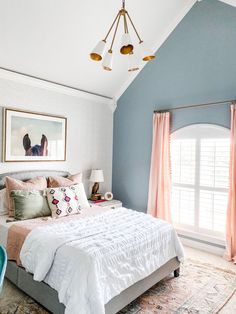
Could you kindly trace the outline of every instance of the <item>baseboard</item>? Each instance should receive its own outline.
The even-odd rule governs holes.
[[[225,252],[225,248],[224,246],[211,243],[208,243],[204,241],[199,241],[196,239],[191,238],[181,235],[179,235],[180,238],[183,245],[184,245],[210,253],[221,256],[223,256]]]

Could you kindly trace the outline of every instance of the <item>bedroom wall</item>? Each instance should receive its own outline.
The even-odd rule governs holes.
[[[153,110],[182,106],[186,104],[195,104],[228,99],[236,99],[236,60],[235,56],[236,46],[236,8],[214,0],[197,2],[156,54],[156,60],[148,64],[141,72],[119,100],[114,118],[113,161],[113,192],[116,198],[122,200],[124,206],[146,212],[148,189],[152,135],[152,120]],[[175,111],[172,116],[172,121],[171,125],[172,131],[181,127],[195,123],[213,123],[228,127],[230,122],[230,114],[228,105],[209,107],[202,109],[187,109]]]
[[[64,162],[26,162],[0,163],[0,173],[18,170],[42,169],[68,170],[72,173],[82,171],[87,191],[88,191],[88,177],[92,168],[102,168],[104,171],[105,181],[101,186],[101,190],[106,191],[111,191],[112,155],[113,113],[110,106],[106,103],[86,98],[71,96],[62,93],[20,83],[10,80],[0,79],[0,106],[15,108],[64,116],[68,118],[67,160]]]

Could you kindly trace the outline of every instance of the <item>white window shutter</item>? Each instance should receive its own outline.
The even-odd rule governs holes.
[[[217,236],[223,238],[225,231],[225,225],[229,183],[229,154],[230,148],[229,131],[224,128],[216,126],[202,124],[204,125],[193,126],[187,127],[174,133],[171,140],[171,155],[172,177],[172,218],[174,223],[178,228],[189,229],[197,233]]]

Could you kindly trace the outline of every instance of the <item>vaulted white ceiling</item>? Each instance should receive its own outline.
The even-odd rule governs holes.
[[[220,1],[225,3],[236,7],[236,0],[220,0]]]
[[[118,54],[118,48],[115,44],[113,71],[109,72],[103,70],[100,63],[90,60],[89,54],[97,42],[103,38],[118,10],[121,6],[121,0],[83,0],[42,0],[38,1],[26,0],[0,0],[0,67],[9,69],[83,90],[113,98],[118,98],[132,81],[137,74],[127,72],[127,58]],[[142,1],[126,0],[126,6],[144,40],[152,47],[156,49],[160,46],[197,0],[148,0]],[[236,0],[225,0],[224,2],[236,5]],[[118,33],[118,43],[120,33]]]

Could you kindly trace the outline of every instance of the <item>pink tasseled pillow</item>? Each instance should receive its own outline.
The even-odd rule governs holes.
[[[69,187],[69,186],[82,183],[82,173],[76,173],[78,174],[68,176],[67,178],[62,177],[58,176],[52,176],[48,177],[48,187],[50,188],[65,187]]]
[[[8,213],[9,217],[14,217],[14,208],[13,203],[11,199],[10,194],[12,190],[43,190],[47,188],[47,181],[45,177],[37,177],[29,180],[25,182],[10,177],[6,177],[5,180],[6,189],[7,193]]]

